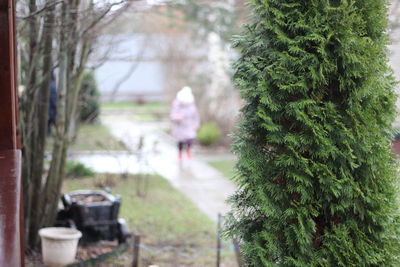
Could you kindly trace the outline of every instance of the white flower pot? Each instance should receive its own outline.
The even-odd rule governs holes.
[[[78,242],[82,235],[80,231],[73,229],[69,228],[55,227],[50,227],[39,230],[39,234],[41,238],[42,244],[42,253],[43,261],[46,265],[53,266],[64,266],[74,262],[76,254]]]

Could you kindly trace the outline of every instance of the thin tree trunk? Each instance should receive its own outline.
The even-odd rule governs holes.
[[[112,5],[104,12],[99,13],[100,9],[95,8],[93,0],[89,0],[89,8],[85,7],[85,17],[80,15],[81,0],[69,0],[63,1],[57,11],[55,6],[38,15],[36,0],[29,0],[30,14],[27,18],[29,28],[27,34],[28,38],[29,54],[26,58],[28,66],[24,68],[27,74],[25,75],[27,88],[21,103],[23,118],[21,122],[24,140],[24,166],[23,166],[25,197],[26,234],[28,242],[31,248],[35,248],[38,240],[38,230],[44,226],[51,226],[54,222],[63,179],[68,146],[75,135],[76,123],[78,116],[78,100],[84,72],[87,61],[92,48],[93,36],[96,36],[95,27],[106,15],[111,9]],[[48,113],[52,63],[51,50],[55,39],[53,30],[59,28],[57,44],[59,49],[58,60],[57,112],[50,168],[45,178],[43,170],[46,138],[48,123]],[[38,39],[42,45],[38,45]]]
[[[28,61],[28,71],[25,96],[21,104],[22,110],[21,120],[23,136],[23,165],[22,170],[24,182],[23,191],[24,189],[24,197],[25,219],[26,225],[30,225],[30,218],[29,214],[31,209],[31,198],[33,190],[31,176],[33,172],[32,161],[34,133],[34,121],[36,111],[35,100],[35,86],[37,78],[37,69],[39,54],[38,56],[37,41],[37,18],[30,18],[28,21],[29,36],[28,34],[28,54],[29,52]],[[34,13],[37,9],[36,4],[36,0],[29,0],[29,12]],[[25,227],[25,232],[26,236],[29,237],[29,231],[29,227]],[[29,238],[26,241],[29,242]]]
[[[70,141],[74,139],[76,135],[79,116],[78,112],[79,100],[79,93],[82,86],[82,81],[85,68],[90,52],[90,45],[89,40],[85,38],[83,41],[81,51],[80,57],[80,61],[79,65],[76,70],[73,81],[71,95],[71,103],[68,123],[69,129],[68,133],[68,137]]]
[[[47,133],[48,123],[48,114],[50,93],[51,73],[53,60],[52,59],[53,24],[54,22],[54,11],[52,7],[46,12],[46,16],[45,18],[42,39],[43,37],[43,64],[42,68],[43,74],[42,73],[43,79],[38,94],[38,101],[37,131],[37,137],[35,138],[36,148],[34,152],[36,156],[33,165],[32,182],[33,180],[35,192],[42,192],[43,188],[42,176],[43,172],[44,158]],[[30,244],[33,248],[37,244],[38,238],[37,232],[41,226],[41,213],[44,195],[40,193],[33,198],[32,199],[32,206],[30,212],[30,237],[29,235]]]
[[[65,166],[67,154],[69,143],[67,142],[63,142],[60,148],[61,150],[59,155],[59,159],[57,163],[58,168],[58,172],[54,174],[52,186],[52,191],[45,195],[48,197],[47,208],[48,211],[45,217],[45,225],[49,225],[53,224],[56,218],[57,212],[57,207],[60,194],[65,173]]]
[[[62,5],[62,13],[60,35],[59,66],[57,113],[55,137],[52,154],[49,172],[47,178],[44,191],[44,195],[45,199],[43,211],[45,216],[41,216],[42,220],[41,225],[50,225],[54,219],[47,215],[52,214],[52,207],[56,208],[57,201],[59,194],[57,189],[59,182],[62,178],[60,176],[60,170],[63,166],[62,161],[65,157],[63,154],[68,144],[65,136],[67,128],[66,126],[67,108],[66,106],[67,102],[67,91],[68,57],[66,40],[68,36],[65,30],[66,25],[68,25],[69,17],[68,13],[69,11],[69,6],[65,1]],[[53,204],[54,200],[56,204]]]

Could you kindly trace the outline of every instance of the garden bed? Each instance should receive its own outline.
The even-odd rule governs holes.
[[[97,189],[106,175],[108,180],[113,180],[109,184],[114,195],[119,195],[123,198],[119,217],[126,219],[130,231],[141,236],[142,243],[148,250],[142,249],[140,258],[141,266],[147,266],[153,263],[164,267],[187,266],[214,266],[216,261],[216,225],[182,194],[172,187],[164,178],[154,175],[131,175],[124,179],[120,175],[98,174],[94,178],[70,179],[64,181],[63,191],[67,192],[80,189]],[[132,261],[131,249],[126,253],[108,260],[110,264],[101,266],[126,266]],[[234,254],[230,249],[222,253],[222,260],[223,266],[236,266]],[[230,246],[230,242],[225,242],[224,247]],[[164,249],[169,246],[175,249]]]

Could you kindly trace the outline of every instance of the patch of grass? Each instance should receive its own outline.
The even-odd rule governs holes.
[[[101,150],[127,150],[124,144],[118,140],[114,138],[107,127],[101,124],[87,124],[80,126],[77,138],[73,143],[70,148],[70,150],[80,151]]]
[[[156,121],[161,119],[161,116],[157,114],[151,113],[135,113],[135,115],[134,116],[141,121]]]
[[[128,150],[124,143],[114,138],[111,133],[107,127],[101,124],[85,124],[80,126],[78,132],[76,140],[73,141],[68,150],[75,151],[111,151]],[[51,135],[47,140],[46,147],[46,151],[52,151],[53,147],[53,138]]]
[[[228,178],[232,178],[234,174],[234,172],[235,162],[232,160],[219,160],[215,161],[211,161],[207,162],[213,167],[223,174],[224,176]]]
[[[133,109],[135,106],[135,104],[130,102],[108,102],[106,103],[101,103],[101,109]]]
[[[159,121],[164,119],[167,115],[169,110],[169,106],[164,103],[160,102],[152,102],[140,104],[135,103],[131,102],[117,102],[113,103],[105,103],[101,104],[101,109],[107,111],[127,111],[132,113],[135,118],[141,121]]]
[[[142,110],[143,111],[154,112],[163,111],[167,109],[167,105],[161,102],[151,102],[140,104],[139,104],[132,102],[114,102],[110,103],[103,103],[101,104],[101,108],[107,110],[129,110],[138,111]]]
[[[115,183],[112,189],[112,193],[122,196],[122,204],[119,217],[126,219],[129,229],[136,234],[140,234],[144,245],[152,248],[159,249],[168,246],[176,247],[182,252],[193,255],[206,248],[215,248],[216,238],[216,224],[199,210],[188,198],[171,186],[169,182],[160,176],[152,175],[130,175],[125,178],[113,174]],[[193,259],[188,259],[173,251],[162,253],[157,255],[141,250],[141,266],[147,266],[151,264],[157,264],[164,267],[183,266],[215,266],[216,252],[207,252]],[[98,174],[96,178],[70,179],[64,181],[63,192],[81,189],[96,189],[96,179],[104,179],[103,175],[110,176],[110,174]],[[222,262],[227,266],[235,266],[233,252],[223,252]],[[124,262],[124,256],[127,264],[131,259],[131,251],[125,255],[115,260],[109,266],[116,266],[117,262]]]

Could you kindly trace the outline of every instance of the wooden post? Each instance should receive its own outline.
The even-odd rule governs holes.
[[[221,214],[218,214],[218,218],[217,233],[217,259],[216,266],[219,267],[220,267],[221,249],[221,222],[222,218]]]
[[[238,265],[238,267],[244,267],[244,265],[241,257],[240,250],[240,245],[237,239],[235,238],[233,238],[232,242],[233,242],[235,253]]]
[[[16,57],[15,24],[15,4],[14,0],[0,0],[0,49],[1,53],[0,60],[0,163],[0,225],[2,226],[0,232],[0,260],[1,266],[13,266],[17,267],[24,266],[23,229],[23,221],[21,199],[21,154],[20,147],[17,136],[17,124],[18,114],[16,74]]]
[[[140,242],[140,236],[138,235],[134,235],[133,253],[133,256],[132,267],[138,267],[139,265],[139,260]]]
[[[0,150],[13,150],[18,148],[17,139],[17,112],[16,77],[15,68],[16,64],[15,37],[15,16],[14,18],[15,11],[14,0],[0,0],[0,49],[1,53],[0,62],[0,109],[1,113],[0,120]]]

